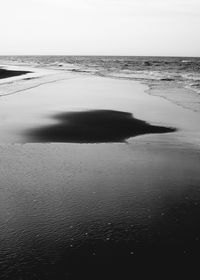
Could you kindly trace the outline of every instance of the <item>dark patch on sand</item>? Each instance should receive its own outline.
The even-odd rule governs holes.
[[[175,81],[175,79],[169,78],[163,78],[159,80],[163,81]]]
[[[0,79],[9,78],[15,76],[23,75],[28,73],[32,73],[29,71],[20,71],[10,70],[4,69],[0,69]]]
[[[27,78],[22,79],[24,80],[30,80],[37,79],[37,77],[29,77]]]
[[[53,119],[58,121],[58,123],[30,130],[26,134],[31,142],[63,142],[86,143],[116,142],[123,142],[127,139],[139,135],[153,133],[166,133],[173,132],[176,130],[173,128],[158,126],[154,126],[149,124],[144,121],[134,118],[131,113],[117,111],[111,110],[91,110],[93,111],[69,112],[55,115]]]

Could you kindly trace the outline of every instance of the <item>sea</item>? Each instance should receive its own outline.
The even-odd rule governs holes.
[[[200,57],[161,57],[139,56],[0,56],[0,67],[11,66],[32,67],[39,70],[48,70],[51,72],[41,72],[30,78],[18,79],[7,79],[0,82],[0,95],[9,94],[42,84],[52,82],[61,79],[65,79],[65,74],[69,73],[100,76],[116,79],[120,79],[137,80],[147,85],[149,94],[161,96],[180,106],[199,112],[200,110]]]

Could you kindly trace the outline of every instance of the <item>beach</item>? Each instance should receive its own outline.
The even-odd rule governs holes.
[[[57,279],[78,279],[86,277],[92,279],[111,279],[119,275],[125,279],[131,274],[132,279],[137,273],[150,275],[149,266],[153,276],[158,273],[158,266],[171,275],[173,269],[186,263],[195,265],[199,255],[200,229],[199,223],[200,191],[199,193],[200,177],[199,169],[200,163],[200,113],[175,104],[164,98],[148,94],[147,86],[136,81],[71,73],[64,79],[45,84],[8,95],[0,97],[0,175],[1,179],[0,200],[1,241],[0,256],[2,279]]]

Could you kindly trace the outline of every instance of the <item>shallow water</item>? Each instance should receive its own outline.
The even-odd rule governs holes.
[[[84,110],[86,111],[68,112],[63,112],[50,117],[54,120],[52,124],[41,127],[35,127],[37,128],[25,132],[25,139],[26,143],[31,143],[35,142],[40,143],[60,142],[71,143],[95,143],[118,142],[125,142],[126,139],[140,135],[147,134],[171,133],[177,130],[176,129],[162,126],[154,126],[133,117],[131,113],[112,110]]]

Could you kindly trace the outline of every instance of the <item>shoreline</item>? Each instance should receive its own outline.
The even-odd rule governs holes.
[[[173,79],[168,77],[166,72],[166,77],[156,80],[142,78],[131,76],[129,72],[120,74],[114,72],[110,74],[106,72],[103,74],[100,72],[89,72],[92,70],[83,69],[79,66],[75,64],[68,63],[51,65],[45,67],[43,66],[35,65],[29,66],[15,63],[8,64],[2,64],[5,68],[18,71],[30,71],[34,73],[34,75],[29,76],[23,80],[28,80],[45,77],[49,76],[49,78],[53,83],[57,80],[63,80],[59,76],[72,76],[75,74],[82,76],[85,75],[89,77],[91,76],[102,77],[112,79],[130,81],[135,81],[140,83],[148,87],[146,91],[149,94],[153,96],[157,96],[165,99],[183,108],[191,110],[195,112],[199,112],[199,104],[198,100],[199,92],[195,86],[197,82],[194,81],[194,88],[190,87],[187,83],[185,85],[184,83],[180,84]],[[35,85],[32,87],[36,87],[47,82],[43,81]],[[50,79],[51,74],[58,76],[54,79]],[[33,86],[27,87],[25,86],[22,90],[27,90]],[[21,90],[14,91],[13,93],[22,91]],[[2,82],[0,79],[0,85]],[[160,84],[159,82],[165,82]],[[144,74],[147,75],[147,73]]]

